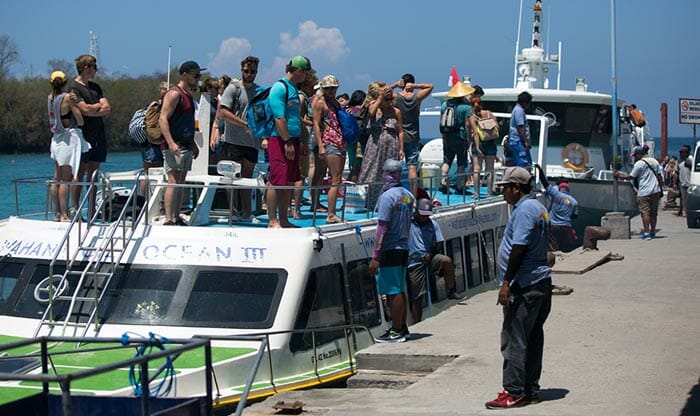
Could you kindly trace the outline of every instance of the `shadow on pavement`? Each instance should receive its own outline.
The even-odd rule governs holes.
[[[680,416],[700,415],[700,378],[697,385],[693,386],[689,393],[689,397],[684,407],[681,411]]]
[[[547,389],[540,389],[540,398],[541,402],[548,401],[560,400],[566,397],[566,395],[570,392],[568,389],[554,388]]]

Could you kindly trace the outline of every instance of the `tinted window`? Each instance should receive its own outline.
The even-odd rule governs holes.
[[[342,272],[340,264],[335,264],[316,268],[311,270],[300,309],[295,324],[295,329],[318,328],[346,325],[343,301]],[[312,332],[293,334],[290,344],[292,351],[308,349],[313,346]],[[334,332],[320,332],[315,335],[317,346],[335,339],[342,335],[342,331]]]
[[[457,292],[465,291],[466,287],[464,276],[464,259],[462,249],[462,243],[459,237],[445,241],[446,255],[452,258],[455,268],[455,287]]]
[[[177,270],[143,269],[131,268],[126,273],[117,288],[109,291],[107,297],[113,307],[109,317],[110,321],[117,322],[146,324],[164,324],[182,272]]]
[[[184,310],[182,319],[185,323],[201,326],[255,328],[268,328],[272,326],[283,287],[284,281],[279,272],[259,270],[228,270],[208,270],[199,272]]]
[[[473,234],[465,237],[465,244],[468,249],[467,272],[467,277],[468,289],[482,284],[479,260],[479,251],[480,245],[477,234]]]
[[[377,300],[378,298],[374,276],[369,273],[368,263],[366,259],[347,263],[348,277],[350,288],[350,299],[352,318],[352,323],[367,326],[374,326],[380,323],[380,308]]]
[[[0,308],[2,310],[7,303],[9,297],[13,291],[20,275],[23,269],[23,265],[16,263],[0,263]]]
[[[16,313],[22,316],[36,318],[40,318],[44,312],[48,303],[40,302],[35,298],[34,293],[36,286],[48,277],[49,273],[49,265],[37,265],[32,273],[29,284],[25,287],[15,308]],[[64,301],[59,301],[54,308],[54,319],[58,320],[64,318],[64,314],[68,306],[68,302]],[[65,271],[65,267],[56,265],[53,270],[55,285],[58,284],[58,281]],[[65,294],[70,294],[72,289],[74,289],[74,283],[69,282]],[[41,298],[48,299],[48,293],[40,294]],[[44,283],[41,287],[48,288]],[[76,269],[80,268],[77,265]]]

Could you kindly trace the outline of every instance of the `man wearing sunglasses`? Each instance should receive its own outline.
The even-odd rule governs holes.
[[[224,141],[221,156],[221,160],[231,160],[241,164],[241,177],[246,178],[252,178],[258,158],[258,150],[261,146],[260,141],[255,138],[248,127],[246,114],[249,103],[256,94],[258,86],[255,81],[258,70],[259,58],[252,56],[248,56],[241,63],[241,81],[232,81],[225,89],[220,101],[219,117],[225,121],[224,134]],[[254,219],[251,215],[251,205],[250,190],[235,190],[233,197],[234,206],[238,206],[240,200],[241,212],[241,218],[245,221]],[[213,142],[209,144],[213,148],[217,143]]]
[[[167,92],[163,99],[163,104],[159,120],[161,131],[165,140],[162,145],[165,169],[169,184],[183,184],[192,165],[192,160],[198,156],[198,149],[194,141],[195,127],[194,117],[195,111],[195,105],[194,100],[190,92],[196,88],[201,77],[202,68],[194,61],[187,61],[180,66],[179,71],[181,78],[179,82]],[[165,221],[162,225],[186,225],[179,215],[182,201],[183,189],[178,187],[167,187],[164,194]]]

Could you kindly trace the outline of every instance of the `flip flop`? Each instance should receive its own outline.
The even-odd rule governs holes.
[[[339,224],[345,222],[339,217],[333,217],[335,218],[327,219],[325,223],[326,224]]]

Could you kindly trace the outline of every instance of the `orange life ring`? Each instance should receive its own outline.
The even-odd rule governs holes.
[[[575,171],[576,172],[581,172],[585,170],[589,160],[589,155],[584,146],[578,143],[572,142],[567,145],[562,151],[562,165]]]

